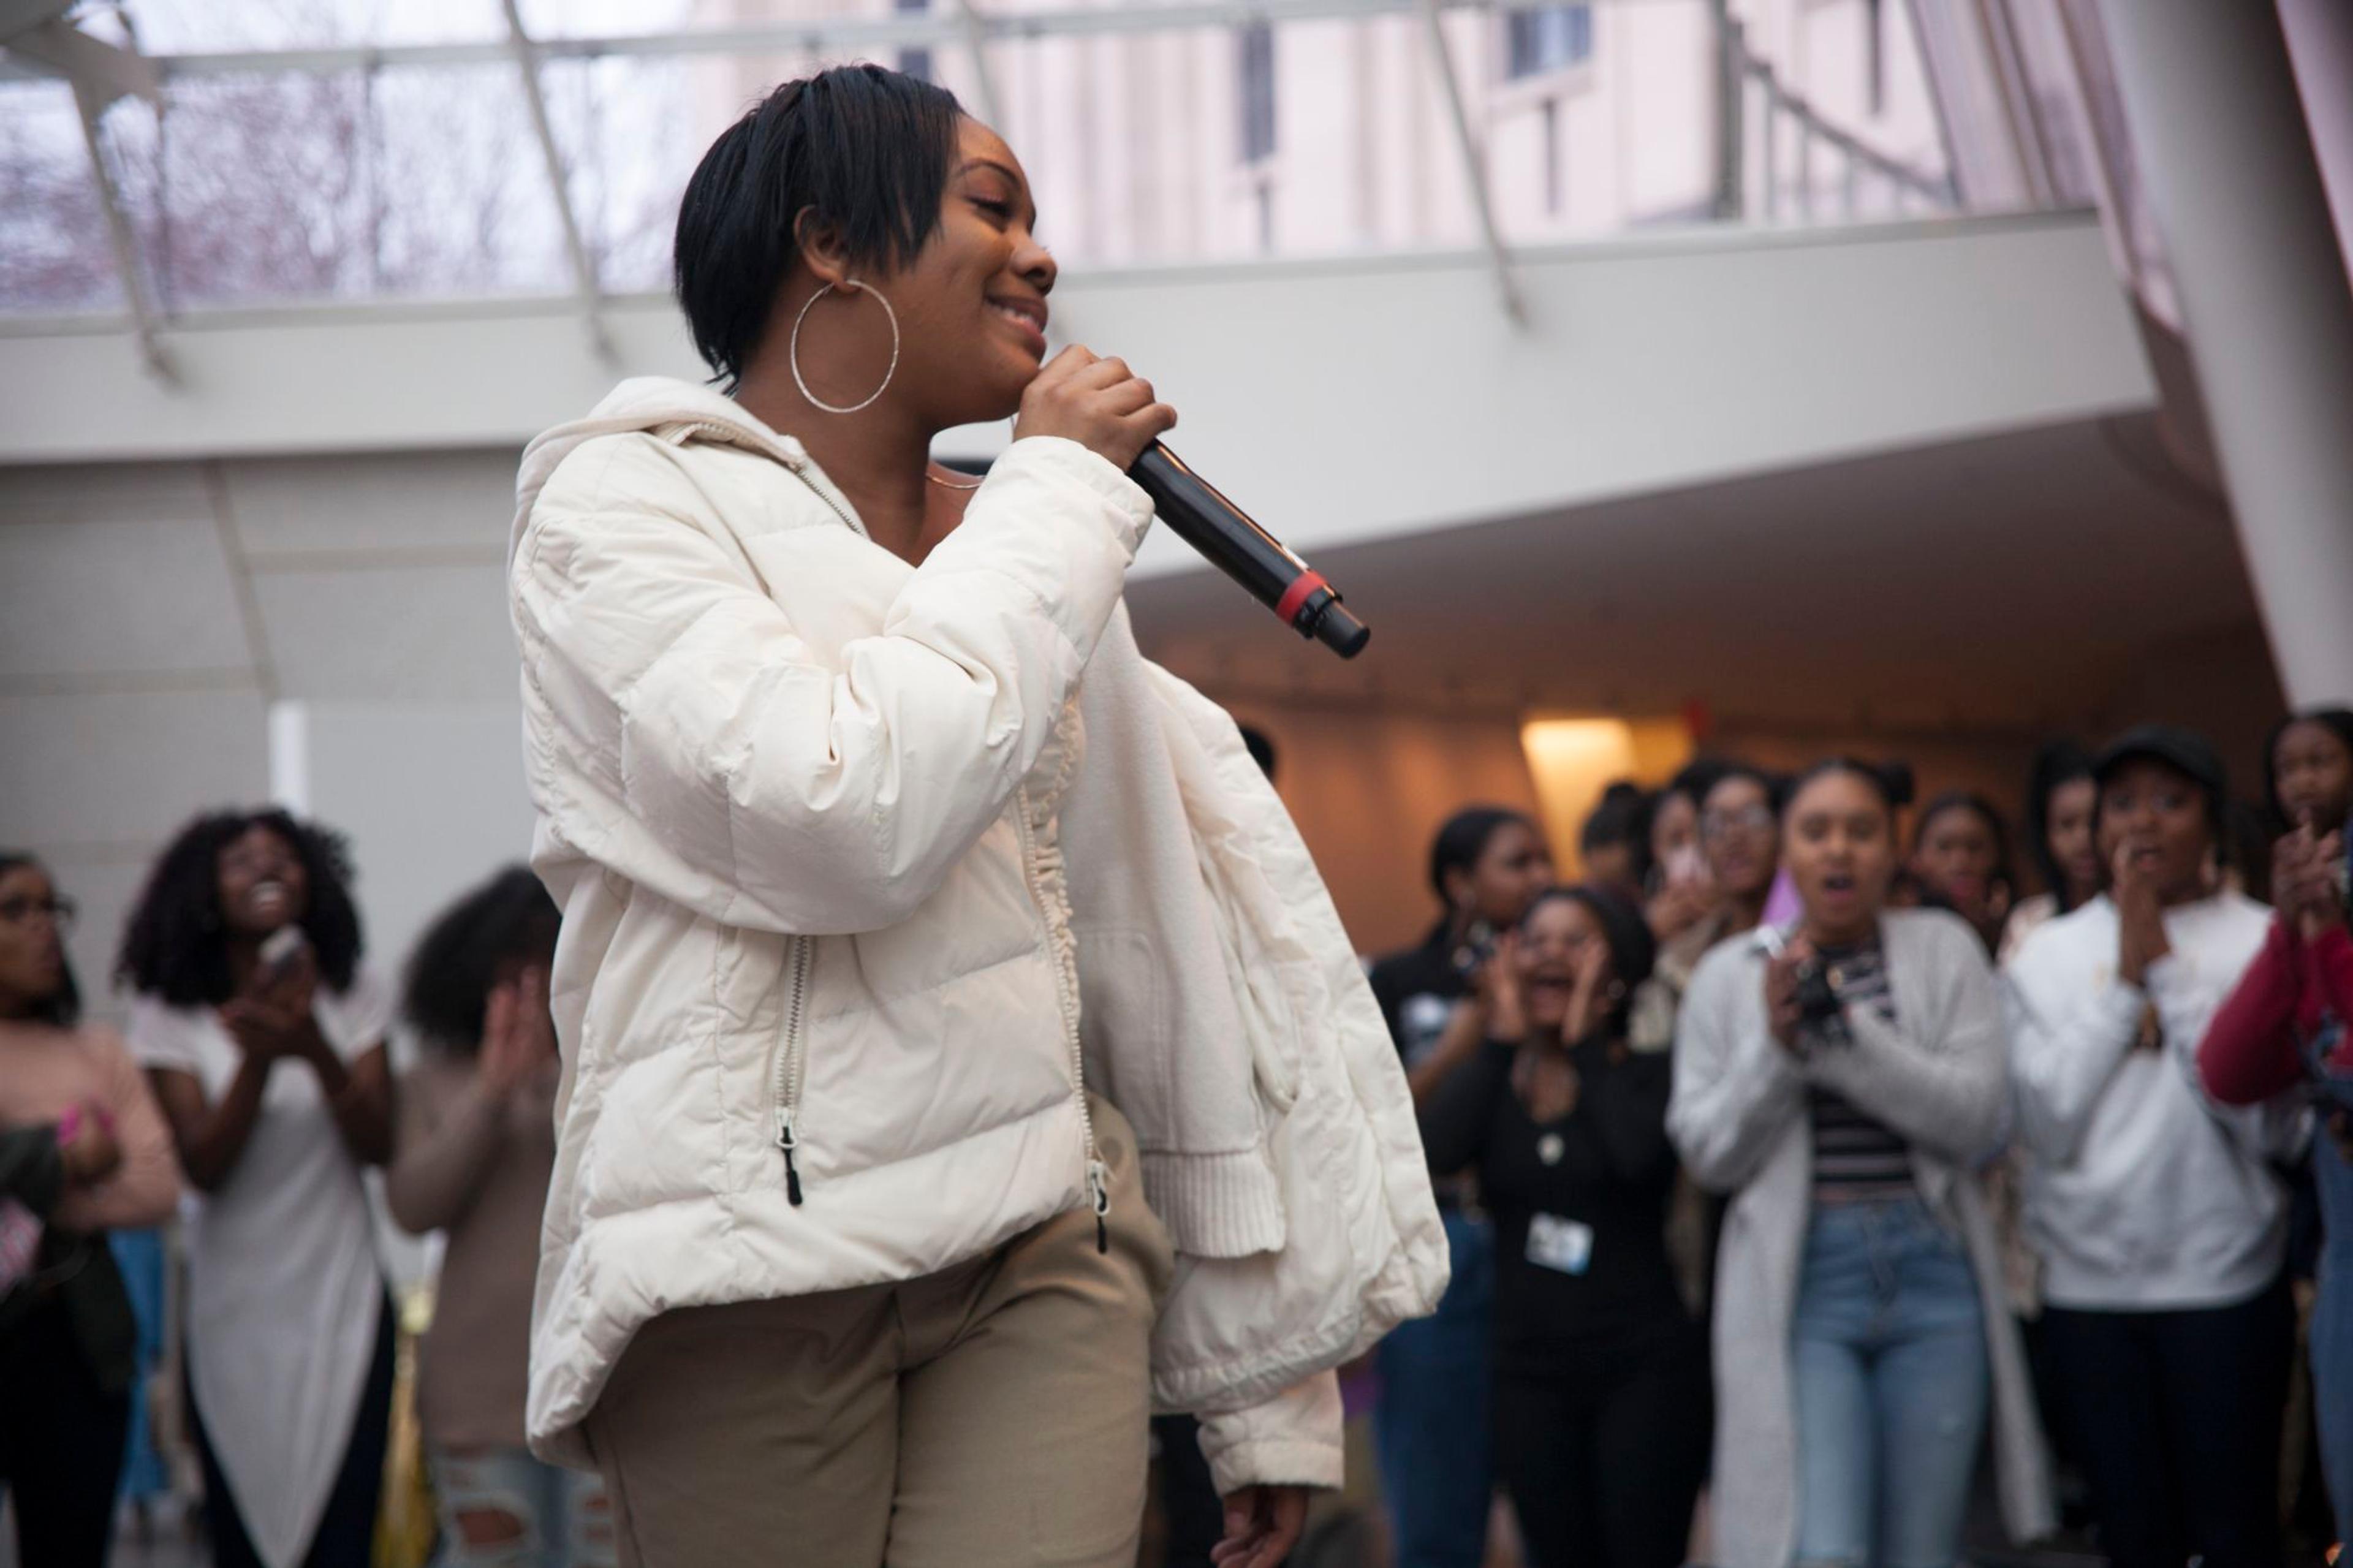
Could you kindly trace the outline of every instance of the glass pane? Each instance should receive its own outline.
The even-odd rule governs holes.
[[[780,4],[774,0],[519,0],[524,26],[536,37],[631,37],[744,26],[823,16],[867,14],[867,9],[846,0],[804,0],[803,5]]]
[[[558,221],[512,66],[394,68],[378,72],[295,73],[198,77],[174,80],[153,142],[153,167],[139,184],[152,194],[142,224],[168,306],[553,290],[568,288]]]
[[[1733,6],[1742,45],[1737,102],[1725,96],[1722,33],[1709,0],[1647,0],[1641,4],[1556,6],[1479,19],[1449,18],[1457,69],[1487,151],[1490,196],[1504,236],[1514,243],[1548,243],[1717,220],[1823,224],[1932,216],[1953,205],[1942,128],[1907,7],[1890,0],[1751,0]],[[1727,211],[1722,125],[1728,112],[1737,126],[1737,190]],[[1493,61],[1484,79],[1474,66]]]
[[[566,165],[571,199],[607,292],[664,291],[670,286],[671,247],[679,204],[689,175],[718,135],[775,87],[828,65],[869,58],[904,69],[916,67],[972,101],[963,50],[889,47],[870,51],[829,50],[821,58],[802,51],[549,59],[541,72],[552,125]]]
[[[1930,216],[1955,205],[1942,127],[1909,6],[1875,0],[1839,0],[1801,7],[1751,5],[1746,32],[1745,152],[1746,216],[1752,222],[1815,223]]]
[[[1422,55],[1417,22],[1406,16],[1374,19],[1283,22],[1266,30],[1224,27],[1009,39],[987,48],[1002,130],[1031,175],[1043,237],[1067,266],[1333,253],[1472,243],[1477,231],[1442,100]],[[964,48],[940,50],[944,79],[973,105]]]
[[[90,165],[71,90],[60,82],[0,85],[0,313],[62,312],[121,308],[123,298],[108,237],[103,208]]]
[[[759,89],[734,57],[665,58],[611,57],[591,60],[550,60],[542,70],[554,132],[567,163],[570,199],[607,292],[658,291],[668,289],[672,236],[684,182],[708,146]]]
[[[385,69],[377,81],[369,198],[373,245],[370,293],[450,295],[568,290],[574,284],[543,148],[532,126],[517,67],[496,66]]]
[[[122,10],[142,50],[152,54],[201,53],[332,47],[342,45],[394,45],[483,40],[503,37],[507,30],[499,0],[270,0],[265,4],[223,4],[218,0],[126,0]]]

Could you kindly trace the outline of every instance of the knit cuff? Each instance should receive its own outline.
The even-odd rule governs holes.
[[[1279,1183],[1266,1158],[1253,1149],[1223,1154],[1190,1154],[1145,1150],[1139,1158],[1146,1197],[1178,1252],[1200,1258],[1234,1258],[1279,1250],[1285,1244],[1287,1226]]]

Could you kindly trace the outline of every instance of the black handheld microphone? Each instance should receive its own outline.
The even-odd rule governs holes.
[[[1354,658],[1368,642],[1370,630],[1341,604],[1341,596],[1324,579],[1199,476],[1159,441],[1150,444],[1127,472],[1149,496],[1161,520],[1182,539],[1303,637],[1321,641],[1345,658]]]

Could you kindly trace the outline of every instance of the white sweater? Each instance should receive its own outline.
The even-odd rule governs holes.
[[[2262,944],[2270,917],[2265,907],[2228,892],[2168,910],[2163,921],[2172,952],[2149,967],[2145,989],[2118,979],[2119,916],[2105,895],[2034,931],[2006,967],[2019,1139],[2028,1162],[2024,1215],[2028,1238],[2045,1266],[2044,1299],[2060,1309],[2129,1310],[2202,1309],[2234,1304],[2260,1293],[2278,1274],[2284,1258],[2285,1196],[2265,1166],[2265,1155],[2290,1151],[2299,1130],[2293,1115],[2222,1108],[2208,1099],[2198,1082],[2194,1054],[2209,1021]],[[2163,1037],[2160,1049],[2136,1050],[2145,1014],[2153,1005]]]

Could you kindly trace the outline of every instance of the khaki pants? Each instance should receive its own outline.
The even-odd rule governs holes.
[[[1147,1478],[1148,1337],[1174,1268],[1167,1237],[1144,1200],[1132,1129],[1105,1101],[1091,1098],[1101,1152],[1112,1173],[1109,1254],[1097,1253],[1093,1215],[1084,1207],[1051,1219],[981,1258],[906,1283],[670,1311],[640,1328],[586,1422],[586,1434],[611,1500],[624,1568],[976,1568],[1133,1564],[1136,1552]]]

